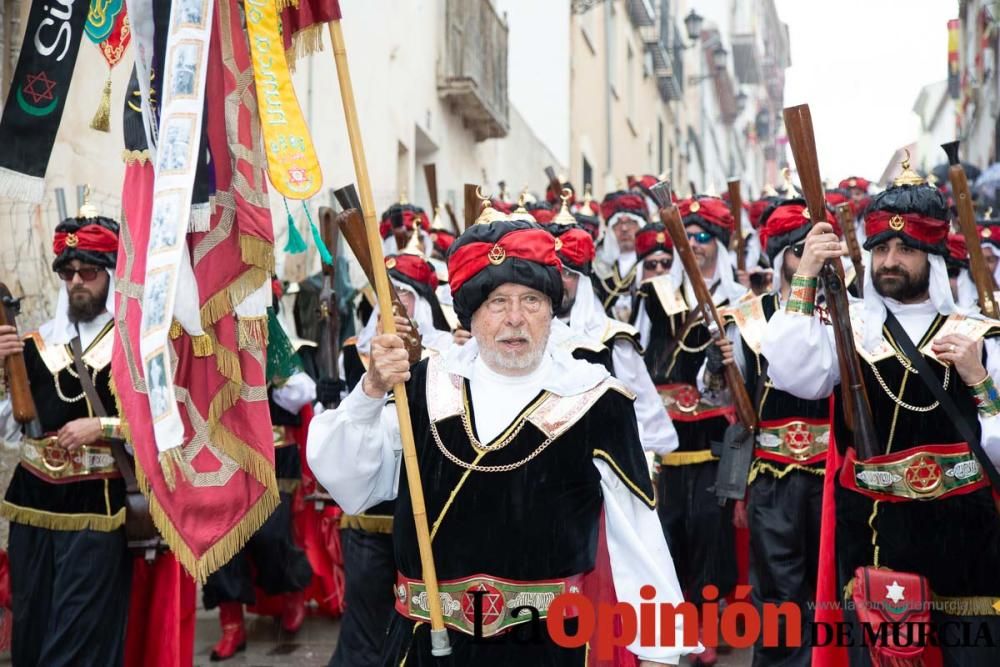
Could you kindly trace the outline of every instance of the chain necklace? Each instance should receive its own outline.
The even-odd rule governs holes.
[[[519,419],[517,426],[511,431],[509,435],[493,445],[484,445],[474,435],[467,409],[461,413],[461,420],[467,436],[475,449],[482,452],[488,452],[497,451],[507,446],[520,432],[528,420],[524,418]]]
[[[57,373],[53,376],[54,380],[54,385],[58,396],[64,403],[75,403],[85,398],[86,393],[83,390],[78,396],[71,398],[67,397],[62,391],[59,379],[59,373]],[[73,377],[79,378],[74,372]]]
[[[435,443],[440,451],[448,460],[462,468],[475,472],[493,473],[496,472],[506,472],[514,470],[524,465],[540,454],[553,442],[554,438],[548,438],[539,445],[531,454],[517,462],[509,464],[492,466],[483,466],[465,462],[453,454],[447,449],[442,441],[439,433],[436,424],[432,422],[430,428]]]
[[[890,398],[894,403],[903,408],[912,412],[923,413],[931,412],[939,407],[939,402],[937,401],[928,406],[914,406],[902,401],[901,396],[897,396],[891,391],[873,362],[870,366],[876,379],[883,390]],[[947,366],[945,372],[943,385],[943,389],[947,391],[950,382],[951,366]],[[916,371],[910,368],[908,363],[903,363],[907,373],[912,372],[916,375]],[[900,394],[904,393],[900,390]]]

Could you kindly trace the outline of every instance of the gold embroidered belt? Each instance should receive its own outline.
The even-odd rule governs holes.
[[[916,500],[932,500],[970,493],[990,485],[978,462],[970,451],[967,444],[963,442],[946,445],[926,445],[899,453],[876,456],[864,461],[857,460],[853,449],[848,449],[839,479],[842,486],[877,500],[892,502]]]
[[[58,483],[78,482],[93,479],[104,479],[120,477],[120,473],[109,445],[102,444],[102,441],[70,451],[58,445],[57,437],[53,435],[40,439],[23,438],[21,444],[21,462],[31,472],[47,481]]]
[[[273,439],[275,449],[297,444],[295,442],[287,439],[286,426],[272,425]]]
[[[680,383],[658,386],[657,388],[666,409],[672,420],[684,422],[699,421],[715,417],[725,417],[731,420],[735,418],[735,410],[732,405],[718,406],[705,402],[697,388],[689,384]]]
[[[474,635],[478,604],[482,637],[498,635],[512,627],[532,620],[532,612],[517,608],[529,606],[537,610],[539,619],[545,619],[550,605],[557,595],[582,592],[583,574],[567,578],[538,581],[517,581],[480,574],[465,578],[439,582],[439,590],[445,626],[469,635]],[[430,618],[428,598],[424,582],[398,574],[395,589],[395,608],[398,613],[411,620],[427,622]]]
[[[760,422],[755,451],[756,457],[782,463],[812,464],[823,462],[829,445],[830,431],[828,419],[785,419]]]
[[[662,466],[676,467],[681,466],[692,465],[719,460],[708,448],[703,450],[679,451],[672,452],[665,455],[656,455],[653,460],[658,472]]]

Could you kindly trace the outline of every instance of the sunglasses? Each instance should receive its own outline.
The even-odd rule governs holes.
[[[801,258],[803,254],[805,245],[804,241],[796,244],[791,247],[792,252],[797,258]]]
[[[659,267],[661,267],[665,270],[669,270],[671,266],[672,260],[668,259],[650,259],[643,262],[643,268],[650,271],[655,270]]]
[[[87,282],[95,280],[103,269],[92,267],[83,267],[76,269],[69,267],[64,267],[55,272],[64,282],[69,282],[73,281],[75,275],[79,274],[82,281]]]
[[[687,238],[696,242],[703,245],[709,243],[712,238],[712,234],[708,232],[702,231],[704,232],[692,233],[687,233]]]

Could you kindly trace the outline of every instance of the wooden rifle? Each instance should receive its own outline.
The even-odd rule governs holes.
[[[436,176],[436,165],[432,163],[424,165],[424,173],[431,205],[431,217],[433,218],[437,213],[439,205]]]
[[[19,352],[6,356],[4,363],[4,368],[11,397],[12,411],[15,420],[24,426],[29,437],[41,438],[42,434],[41,426],[37,418],[36,407],[31,392],[25,364],[23,354]],[[17,328],[16,317],[20,309],[20,299],[14,299],[6,285],[0,282],[0,324]]]
[[[479,185],[466,183],[464,186],[464,224],[462,231],[469,228],[474,224],[480,213],[480,199],[478,195]]]
[[[333,257],[333,265],[323,263],[322,268],[323,279],[319,297],[318,367],[322,376],[339,382],[339,350],[340,324],[338,302],[335,283],[336,275],[337,247],[339,239],[338,227],[336,223],[334,209],[322,206],[319,210],[320,226],[322,241]],[[340,401],[333,401],[328,404],[323,402],[326,409],[336,408]]]
[[[977,290],[980,309],[983,314],[994,319],[998,319],[998,308],[992,293],[996,288],[992,275],[986,265],[976,224],[972,200],[966,175],[958,157],[959,141],[941,144],[947,155],[950,166],[948,172],[958,213],[959,226],[964,237],[968,248],[970,264],[970,272]]]
[[[344,210],[335,216],[334,222],[358,261],[370,284],[374,285],[374,273],[370,249],[367,242],[365,223],[359,208],[354,205],[359,203],[353,184],[335,191],[335,196]],[[415,325],[411,321],[412,335],[402,336],[411,364],[421,360],[422,350],[420,338]],[[391,303],[394,315],[410,319],[394,285],[390,281],[389,286]]]
[[[743,500],[746,494],[747,480],[753,453],[753,440],[757,425],[756,409],[748,392],[740,370],[736,364],[724,364],[723,370],[739,421],[727,428],[722,445],[718,473],[714,490],[721,506],[729,500]],[[725,325],[719,314],[710,291],[703,278],[692,250],[679,212],[670,195],[668,182],[661,182],[650,188],[660,207],[660,218],[669,233],[675,247],[675,260],[679,256],[698,303],[703,319],[713,338],[717,340],[725,335]]]
[[[824,286],[827,306],[834,330],[840,368],[842,400],[846,423],[853,433],[854,447],[862,461],[876,455],[880,449],[858,355],[856,350],[842,265],[838,259],[825,262],[820,274]],[[784,122],[810,216],[813,221],[826,220],[825,200],[818,164],[811,114],[807,104],[784,109]]]
[[[836,206],[836,212],[837,218],[843,232],[852,264],[855,270],[855,284],[858,296],[863,297],[864,279],[864,267],[861,250],[856,231],[854,211],[849,203],[845,202]]]
[[[728,180],[728,190],[730,201],[730,210],[734,219],[735,231],[735,249],[737,256],[737,270],[745,273],[746,269],[745,237],[743,233],[742,220],[742,201],[741,197],[740,180]]]

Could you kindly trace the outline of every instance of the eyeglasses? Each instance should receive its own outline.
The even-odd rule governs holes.
[[[672,260],[670,259],[650,259],[643,262],[643,268],[650,271],[655,270],[659,267],[661,267],[665,270],[669,270],[671,266]]]
[[[487,308],[490,313],[498,314],[510,312],[515,302],[519,303],[520,309],[529,313],[536,313],[540,311],[545,301],[544,297],[536,294],[526,294],[519,297],[515,296],[497,296],[489,299],[486,303]]]
[[[704,232],[692,233],[687,233],[687,238],[696,242],[703,245],[709,243],[712,238],[712,234],[708,232],[702,231]]]
[[[801,258],[804,252],[805,242],[801,242],[796,244],[791,247],[792,252],[797,258]]]
[[[83,267],[75,269],[71,267],[65,267],[55,271],[64,282],[72,282],[77,273],[83,282],[89,282],[96,279],[102,269],[93,267]]]

